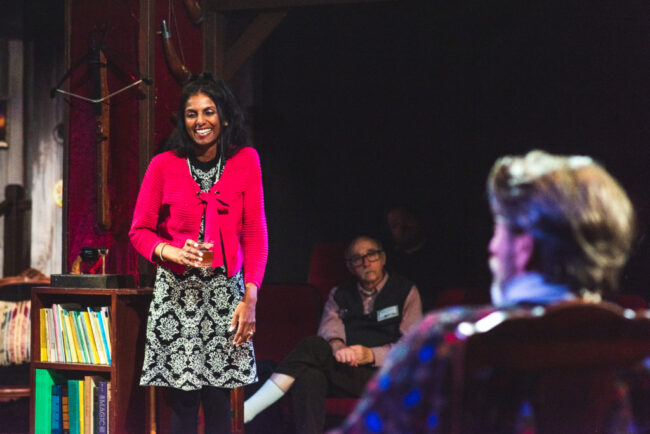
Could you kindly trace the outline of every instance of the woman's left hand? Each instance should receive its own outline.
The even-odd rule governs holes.
[[[253,283],[246,283],[245,287],[246,287],[244,296],[242,300],[235,309],[231,325],[231,330],[237,329],[233,342],[236,345],[241,345],[251,340],[255,334],[256,328],[255,312],[257,299],[257,295],[258,287]]]

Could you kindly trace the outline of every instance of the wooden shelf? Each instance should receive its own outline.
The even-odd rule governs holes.
[[[110,317],[112,365],[104,365],[32,361],[30,368],[31,409],[30,432],[34,434],[35,384],[35,369],[48,369],[73,379],[88,373],[97,373],[110,379],[111,383],[111,406],[109,414],[109,424],[111,432],[145,432],[147,409],[147,388],[138,386],[143,358],[146,317],[153,290],[149,288],[122,288],[116,289],[37,287],[32,289],[31,298],[32,307],[31,312],[31,353],[33,359],[40,358],[40,308],[50,308],[53,303],[77,303],[83,306],[110,306]]]
[[[99,372],[111,372],[112,366],[110,365],[87,364],[71,363],[47,362],[35,362],[37,361],[31,363],[35,369],[51,369],[65,371],[76,371]]]

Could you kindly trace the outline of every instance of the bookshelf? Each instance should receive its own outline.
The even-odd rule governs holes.
[[[95,375],[103,377],[110,381],[111,385],[110,397],[111,405],[108,417],[110,432],[145,432],[147,417],[148,388],[138,386],[143,357],[146,316],[152,294],[152,288],[140,288],[134,289],[124,288],[116,289],[41,287],[32,288],[31,299],[31,348],[32,360],[30,368],[30,385],[31,391],[30,414],[30,432],[35,433],[35,383],[36,369],[48,369],[65,378],[80,379],[87,375]],[[99,365],[75,363],[44,362],[40,360],[40,309],[50,307],[54,304],[77,303],[84,307],[91,306],[110,306],[110,336],[112,357],[111,365]]]

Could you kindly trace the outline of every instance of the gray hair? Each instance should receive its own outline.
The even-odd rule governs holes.
[[[492,168],[487,181],[488,196],[494,217],[503,220],[511,232],[528,232],[535,239],[534,265],[550,281],[567,284],[575,290],[608,291],[616,288],[620,272],[629,256],[634,236],[635,219],[632,205],[626,193],[616,180],[601,166],[587,156],[559,156],[536,150],[522,156],[508,156],[498,159]]]

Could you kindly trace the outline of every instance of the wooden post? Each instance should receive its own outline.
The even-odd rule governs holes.
[[[212,11],[206,11],[202,26],[204,48],[203,51],[203,70],[212,73],[218,77],[223,78],[225,63],[225,30],[227,22],[226,18],[224,14]]]
[[[5,187],[5,195],[6,199],[0,205],[0,215],[4,215],[4,255],[3,276],[13,276],[30,267],[30,251],[31,239],[30,232],[25,229],[31,229],[31,222],[26,221],[29,216],[29,212],[31,209],[31,201],[25,198],[25,191],[23,186],[12,184]]]
[[[232,431],[232,434],[244,434],[244,425],[243,421],[244,417],[243,413],[244,395],[244,387],[239,387],[231,390],[230,396],[231,402]]]
[[[143,179],[147,167],[155,152],[154,145],[155,120],[154,113],[154,88],[153,84],[149,86],[141,86],[141,90],[145,96],[139,103],[138,117],[139,140],[138,156],[139,170],[139,181]],[[155,0],[142,0],[140,3],[139,54],[138,58],[140,71],[143,76],[150,79],[155,76]],[[153,286],[154,274],[153,265],[138,254],[138,265],[139,287]]]

